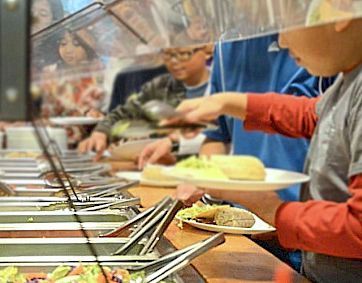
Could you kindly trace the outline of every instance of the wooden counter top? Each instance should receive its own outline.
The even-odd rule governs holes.
[[[284,265],[281,261],[246,237],[239,235],[233,235],[227,234],[225,243],[218,247],[195,259],[192,263],[197,270],[201,273],[208,282],[226,282],[272,282],[277,267]],[[174,221],[170,226],[165,234],[174,246],[179,249],[209,237],[213,233],[192,228],[185,224],[183,230],[179,229]],[[141,198],[143,207],[149,207],[167,195],[173,195],[176,189],[152,188],[139,186],[130,190],[131,193]]]

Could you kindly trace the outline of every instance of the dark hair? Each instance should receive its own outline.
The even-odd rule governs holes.
[[[57,42],[57,52],[58,60],[63,67],[65,64],[64,60],[61,57],[59,53],[59,49],[61,41],[64,37],[66,33],[68,33],[78,41],[80,45],[85,51],[87,56],[87,60],[91,61],[98,58],[98,56],[94,49],[84,40],[79,36],[76,32],[65,29],[59,36]]]
[[[98,56],[94,49],[75,32],[71,33],[70,33],[80,44],[85,50],[87,55],[88,60],[93,60],[97,58],[98,58]]]
[[[62,0],[47,0],[49,4],[52,14],[53,17],[52,22],[55,22],[61,20],[64,16],[64,10],[63,5],[61,1]]]

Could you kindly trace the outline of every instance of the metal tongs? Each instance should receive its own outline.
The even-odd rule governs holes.
[[[181,113],[176,111],[172,106],[165,102],[160,100],[152,100],[140,106],[142,110],[146,117],[152,121],[157,123],[155,128],[164,129],[174,129],[181,128],[196,129],[201,128],[216,129],[216,124],[207,123],[197,124],[193,123],[179,124],[175,125],[159,126],[158,123],[163,120],[167,119],[176,118],[182,118],[185,116]]]
[[[130,268],[133,271],[138,271],[143,270],[146,274],[146,282],[151,283],[155,283],[159,282],[163,280],[173,273],[178,271],[182,269],[189,264],[195,258],[213,248],[225,242],[225,238],[223,233],[219,233],[204,240],[191,245],[180,250],[174,252],[162,257],[159,259],[143,265]]]
[[[135,246],[142,245],[142,249],[137,253],[140,255],[144,255],[153,251],[153,250],[163,233],[167,228],[173,219],[177,212],[182,206],[181,202],[177,200],[172,201],[171,197],[166,197],[161,202],[145,211],[129,221],[125,223],[120,227],[106,234],[101,235],[101,237],[114,237],[119,235],[123,231],[137,224],[137,226],[129,236],[129,239],[126,244],[113,253],[113,255],[123,255],[133,250]],[[142,239],[144,241],[141,245]]]

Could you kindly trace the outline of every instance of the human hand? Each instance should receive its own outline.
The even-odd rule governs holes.
[[[199,98],[186,100],[179,105],[175,110],[181,114],[173,118],[161,121],[161,126],[198,123],[208,123],[216,120],[220,115],[227,115],[244,120],[246,115],[247,101],[247,96],[239,93],[220,93],[215,95]]]
[[[172,153],[172,142],[170,138],[166,138],[159,140],[147,145],[142,151],[139,157],[138,162],[138,167],[139,169],[143,169],[147,163],[153,164],[157,162],[163,161],[169,164],[171,163],[175,163],[176,162],[176,158],[175,157]]]
[[[201,197],[206,193],[202,190],[197,188],[196,186],[188,184],[181,184],[177,187],[176,194],[176,199],[182,201],[185,205],[190,206],[194,203],[201,199]]]
[[[81,142],[78,146],[78,152],[81,153],[85,153],[94,150],[96,151],[96,155],[94,159],[96,161],[100,159],[103,154],[103,153],[107,146],[107,135],[101,132],[94,131],[89,138],[86,139]]]

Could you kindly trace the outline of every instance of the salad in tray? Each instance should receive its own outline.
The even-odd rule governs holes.
[[[144,272],[129,273],[126,269],[117,269],[113,270],[107,267],[103,267],[104,274],[98,265],[80,265],[76,267],[66,266],[59,266],[52,272],[48,274],[46,273],[20,273],[18,268],[10,266],[4,269],[0,270],[0,283],[73,283],[107,283],[105,282],[114,283],[141,283],[145,282],[145,276]],[[106,279],[104,276],[105,273]]]

